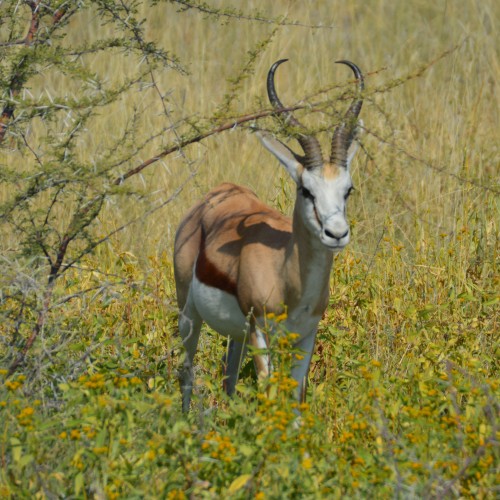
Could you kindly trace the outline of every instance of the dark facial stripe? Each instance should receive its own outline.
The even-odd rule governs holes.
[[[314,210],[314,214],[318,223],[321,228],[323,227],[323,225],[319,217],[316,207],[315,203],[313,206]]]
[[[198,280],[205,285],[219,289],[235,296],[237,291],[237,283],[222,271],[212,262],[209,259],[206,252],[206,246],[205,242],[206,238],[203,229],[202,231],[202,238],[200,244],[200,250],[196,264],[195,273]]]

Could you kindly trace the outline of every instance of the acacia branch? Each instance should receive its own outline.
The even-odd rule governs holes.
[[[223,9],[212,7],[206,3],[194,0],[172,0],[173,2],[178,4],[181,6],[181,10],[187,10],[192,9],[216,18],[223,17],[230,19],[253,21],[270,24],[277,24],[283,26],[290,26],[310,28],[314,29],[323,28],[333,29],[335,25],[309,24],[305,24],[298,21],[289,21],[285,16],[281,16],[274,18],[268,18],[258,13],[253,14],[247,14],[234,8],[225,8]]]
[[[248,122],[270,116],[306,108],[311,109],[317,108],[316,105],[306,104],[308,105],[300,105],[279,109],[271,109],[263,110],[250,114],[237,117],[219,126],[191,137],[180,140],[174,145],[166,149],[135,167],[114,180],[114,185],[121,185],[125,180],[139,173],[152,164],[161,159],[191,144],[202,141],[204,139],[221,132],[231,129]],[[409,75],[405,78],[390,82],[387,86],[382,89],[374,89],[371,94],[386,92],[404,84],[408,80],[419,77],[432,66],[445,57],[457,50],[464,43],[463,41],[450,49],[445,51],[433,60],[417,69],[417,71]],[[325,93],[338,86],[334,86],[321,90],[310,97]],[[368,73],[364,76],[372,76],[386,69],[382,68]]]
[[[235,118],[221,125],[215,127],[204,132],[201,132],[191,137],[183,139],[137,166],[123,174],[114,180],[114,185],[119,185],[129,178],[139,173],[152,164],[165,157],[187,146],[201,141],[211,136],[227,130],[233,129],[240,125],[265,117],[311,107],[308,105],[298,105],[280,109],[273,109],[263,110],[253,113]]]
[[[8,93],[10,96],[10,101],[4,107],[0,116],[0,145],[3,141],[8,127],[8,123],[12,120],[15,110],[15,106],[12,101],[19,95],[27,80],[27,67],[30,63],[27,57],[23,56],[19,62],[11,77]],[[34,43],[36,36],[39,32],[40,26],[40,19],[43,14],[42,10],[42,4],[41,0],[32,0],[27,2],[31,10],[31,18],[29,28],[25,38],[21,41],[14,43],[27,47],[31,47]],[[63,6],[53,13],[52,18],[53,26],[59,24],[67,11],[67,7]]]
[[[9,367],[7,377],[12,376],[23,362],[27,353],[42,330],[46,321],[46,316],[51,304],[54,282],[49,280],[49,283],[43,294],[42,308],[38,311],[36,323],[34,328],[19,354]]]

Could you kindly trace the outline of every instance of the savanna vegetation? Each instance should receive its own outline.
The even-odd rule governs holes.
[[[0,498],[451,498],[495,498],[500,494],[499,259],[499,44],[500,4],[494,0],[333,2],[325,0],[280,1],[100,0],[4,0],[0,5]],[[176,331],[177,310],[171,258],[176,225],[189,206],[222,180],[245,184],[278,209],[290,214],[295,189],[274,158],[261,148],[251,127],[267,128],[286,141],[287,131],[273,118],[265,93],[265,76],[273,61],[285,57],[290,59],[277,78],[281,98],[325,142],[355,90],[350,72],[333,61],[346,58],[358,64],[366,74],[362,148],[352,166],[355,189],[348,208],[354,234],[349,248],[335,258],[329,307],[321,323],[310,375],[307,403],[297,426],[290,368],[294,331],[273,340],[274,372],[263,388],[254,379],[251,359],[245,363],[236,396],[230,401],[222,391],[223,340],[205,326],[197,358],[196,387],[191,413],[182,415],[177,373],[182,350]]]

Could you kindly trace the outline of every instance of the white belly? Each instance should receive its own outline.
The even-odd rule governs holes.
[[[237,300],[233,295],[214,287],[206,286],[193,275],[192,289],[193,299],[196,309],[204,321],[213,329],[223,336],[230,337],[243,342],[247,341],[249,328],[248,320],[244,315],[240,308]],[[292,311],[290,311],[287,319],[282,325],[287,332],[299,334],[301,339],[315,333],[321,316],[310,316],[308,305],[304,305],[301,300],[301,304]],[[271,321],[266,321],[272,330],[279,327]],[[257,324],[264,324],[263,318],[257,318]]]
[[[204,321],[213,329],[224,336],[229,336],[235,339],[243,342],[246,338],[248,329],[247,320],[242,312],[236,299],[233,295],[216,288],[208,286],[202,283],[193,275],[192,290],[194,303],[197,310]]]

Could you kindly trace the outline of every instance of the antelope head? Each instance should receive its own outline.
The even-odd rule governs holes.
[[[357,138],[359,129],[357,120],[363,102],[359,94],[353,101],[342,119],[333,132],[329,159],[324,158],[320,144],[316,137],[307,133],[305,128],[291,112],[284,112],[285,122],[292,127],[292,134],[298,141],[303,151],[303,155],[297,154],[269,133],[259,133],[259,137],[265,147],[274,154],[285,167],[297,185],[297,199],[295,207],[296,215],[300,216],[305,227],[327,248],[333,251],[341,251],[350,241],[350,230],[346,215],[346,202],[353,188],[350,172],[350,163],[358,147]],[[270,102],[277,111],[285,108],[278,97],[274,81],[277,67],[288,59],[283,59],[274,63],[269,71],[267,79],[267,90]],[[363,75],[358,67],[350,61],[342,60],[336,62],[350,66],[358,82],[358,95],[364,88]]]

